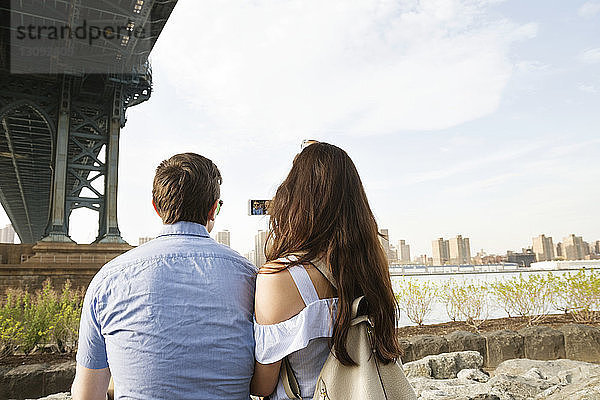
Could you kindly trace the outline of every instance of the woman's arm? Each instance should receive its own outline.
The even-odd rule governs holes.
[[[276,273],[266,274],[259,274],[256,281],[255,304],[256,323],[263,325],[269,325],[278,323],[287,320],[300,312],[305,306],[299,292],[294,283],[288,270],[284,270]],[[259,396],[268,396],[274,391],[278,382],[281,360],[271,364],[262,364],[256,361],[254,373],[251,383],[251,394]]]
[[[280,371],[281,361],[279,361],[272,364],[262,364],[255,362],[254,374],[252,378],[250,388],[253,395],[262,397],[270,395],[276,388]]]

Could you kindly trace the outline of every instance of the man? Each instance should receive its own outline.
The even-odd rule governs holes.
[[[77,358],[77,369],[72,391],[74,400],[105,399],[111,373],[114,381],[115,398],[144,399],[248,399],[254,361],[253,308],[256,268],[244,258],[228,247],[215,242],[209,235],[221,206],[220,194],[221,174],[209,159],[193,153],[177,154],[162,163],[157,168],[153,186],[153,203],[164,224],[161,234],[155,239],[114,259],[103,267],[93,279],[86,293],[81,320]]]

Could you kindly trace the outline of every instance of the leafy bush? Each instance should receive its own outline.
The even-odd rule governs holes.
[[[583,323],[596,323],[599,319],[598,312],[600,309],[600,272],[592,270],[586,274],[586,270],[581,270],[574,274],[568,273],[564,275],[562,279],[556,282],[556,290],[557,294],[555,302],[557,308],[560,307],[567,312],[571,312],[575,321]]]
[[[478,330],[480,325],[488,318],[488,288],[484,285],[471,282],[461,282],[449,281],[442,286],[441,297],[444,300],[449,318],[454,321],[459,320],[463,320],[469,325]]]
[[[60,294],[53,289],[49,280],[43,283],[43,288],[32,295],[26,291],[18,289],[7,289],[5,301],[0,308],[0,333],[5,355],[11,354],[17,346],[25,353],[31,352],[37,345],[50,344],[56,344],[61,352],[72,351],[76,346],[83,295],[82,290],[72,290],[70,281],[66,282]],[[13,338],[10,342],[4,336]]]
[[[81,290],[75,291],[71,288],[71,282],[67,281],[64,286],[59,301],[59,309],[55,317],[54,322],[53,337],[58,347],[61,352],[72,351],[76,348],[78,336],[78,332],[82,305],[82,301],[84,294]]]
[[[24,328],[20,322],[15,320],[12,318],[0,315],[0,358],[4,356],[11,355],[22,340]]]
[[[547,276],[540,274],[532,274],[524,279],[523,274],[504,281],[497,281],[491,285],[492,292],[509,316],[516,315],[527,317],[529,325],[542,321],[552,310],[552,306],[555,301],[555,286],[554,281],[555,279],[550,272]]]
[[[426,317],[431,311],[431,306],[437,295],[438,289],[434,284],[425,281],[421,283],[415,282],[408,279],[403,282],[396,296],[400,309],[406,313],[410,321],[419,325],[422,326]]]

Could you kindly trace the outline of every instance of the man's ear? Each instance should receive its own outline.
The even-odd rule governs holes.
[[[207,220],[214,221],[216,216],[216,210],[218,206],[219,200],[220,199],[217,199],[210,210],[208,216]]]
[[[154,201],[154,199],[152,199],[152,204],[154,209],[158,216],[162,218],[160,215],[160,214]]]

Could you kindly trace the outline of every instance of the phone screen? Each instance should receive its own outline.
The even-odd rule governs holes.
[[[269,214],[268,209],[268,207],[270,200],[250,200],[249,203],[249,215],[267,215]]]

